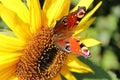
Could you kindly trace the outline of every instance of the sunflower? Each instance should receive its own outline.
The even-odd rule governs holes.
[[[94,72],[88,66],[83,63],[74,55],[64,52],[60,49],[54,45],[54,38],[55,36],[53,32],[53,29],[55,25],[57,20],[58,20],[63,16],[68,14],[70,5],[70,0],[45,0],[44,4],[42,8],[41,7],[39,0],[24,0],[24,2],[21,0],[0,0],[0,16],[3,21],[8,25],[11,30],[13,35],[9,35],[3,34],[1,31],[0,36],[0,80],[61,80],[61,75],[63,75],[66,79],[71,80],[77,80],[71,72],[83,73],[92,72]],[[73,36],[75,36],[79,38],[79,34],[85,30],[92,24],[95,19],[96,18],[90,18],[94,12],[98,9],[101,4],[101,3],[102,2],[98,3],[94,9],[93,9],[87,14],[85,16],[80,22],[74,32]],[[84,38],[80,38],[83,43],[88,47],[90,47],[99,44],[100,42],[91,38],[85,37]],[[80,1],[70,12],[71,12],[75,11],[78,7],[79,6],[85,6],[87,10],[88,8],[93,1],[94,0],[80,0]]]

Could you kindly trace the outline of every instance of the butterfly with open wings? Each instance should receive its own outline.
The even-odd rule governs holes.
[[[75,37],[72,36],[73,32],[74,34],[73,30],[78,24],[80,21],[84,16],[86,12],[86,8],[84,7],[80,7],[79,5],[78,10],[75,11],[71,13],[66,16],[62,17],[57,23],[54,28],[54,34],[56,34],[55,41],[55,45],[62,49],[63,50],[69,53],[78,54],[78,55],[82,55],[86,58],[91,56],[91,54],[87,47],[79,40]]]

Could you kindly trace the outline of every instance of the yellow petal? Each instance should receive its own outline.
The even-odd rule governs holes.
[[[59,74],[52,80],[62,80],[61,77],[61,75]]]
[[[14,31],[17,36],[18,37],[23,40],[25,41],[30,39],[31,37],[31,33],[29,27],[29,25],[25,23],[19,18],[17,14],[5,7],[1,4],[0,5],[0,15],[2,19],[13,31],[13,33]]]
[[[19,59],[22,55],[22,53],[4,53],[0,52],[0,72],[4,69],[5,69],[14,65],[18,63]]]
[[[83,38],[80,39],[87,47],[91,47],[96,45],[101,44],[101,42],[92,38],[85,38],[81,39]]]
[[[27,5],[30,10],[30,0],[26,0]]]
[[[6,35],[12,37],[16,38],[16,36],[13,31],[6,29],[1,29],[0,32],[0,34]]]
[[[87,10],[88,8],[91,4],[93,1],[94,0],[80,0],[80,1],[75,8],[74,8],[70,11],[72,12],[78,9],[78,6],[85,6]]]
[[[48,26],[48,20],[49,22],[52,22],[52,20],[51,21],[49,21],[50,20],[49,18],[49,16],[51,12],[49,10],[50,7],[53,7],[55,4],[57,0],[45,0],[44,5],[43,5],[43,10],[42,10],[42,19],[43,19],[43,24],[44,26]],[[49,19],[49,20],[48,19]]]
[[[62,3],[65,3],[60,7],[62,8],[58,8],[59,12],[58,10],[57,13],[55,15],[54,20],[60,20],[61,18],[62,17],[66,15],[68,15],[69,10],[70,6],[70,0],[66,0]],[[53,13],[53,15],[54,15],[54,14]]]
[[[88,20],[86,24],[85,22],[85,24],[80,26],[81,27],[77,27],[74,29],[74,33],[73,36],[74,36],[78,37],[80,34],[81,33],[85,30],[94,22],[96,18],[92,18]]]
[[[0,51],[3,52],[11,52],[12,51],[13,52],[23,50],[23,49],[25,45],[25,43],[18,39],[13,37],[8,36],[1,34],[0,35]]]
[[[0,59],[1,63],[0,61],[0,66],[6,64],[8,64],[6,67],[9,67],[7,66],[13,64],[17,63],[18,59],[22,56],[22,53],[8,53],[0,52]],[[11,63],[9,64],[8,63]],[[0,67],[0,69],[1,69],[1,68]]]
[[[32,33],[34,33],[39,29],[40,29],[42,25],[41,24],[41,10],[39,2],[39,0],[30,0],[30,22],[31,28],[30,26]]]
[[[73,60],[68,60],[67,62],[67,66],[68,66],[70,71],[74,72],[81,73],[93,72],[92,69],[82,62],[75,57],[74,55],[70,54],[68,57],[68,59],[72,59]]]
[[[14,77],[10,80],[18,80],[18,78]]]
[[[42,21],[42,26],[48,26],[48,20],[44,11],[42,9],[41,13],[41,17],[42,19],[41,23]]]
[[[95,7],[95,8],[91,10],[88,14],[86,14],[80,22],[77,27],[77,29],[81,29],[81,26],[85,25],[86,23],[93,14],[100,6],[102,3],[103,2],[99,2]]]
[[[12,66],[9,68],[5,69],[1,71],[0,72],[0,80],[12,80],[12,79],[15,74],[14,75],[15,71],[15,67],[17,66],[12,65],[14,66]]]
[[[21,0],[0,0],[4,6],[13,11],[26,23],[29,23],[29,15],[30,15],[28,10],[26,6],[23,4]],[[1,12],[1,11],[0,10],[0,12]]]
[[[48,26],[53,26],[55,24],[55,20],[58,19],[58,20],[63,16],[67,14],[68,14],[70,2],[70,0],[46,0],[43,7],[44,13],[45,13],[48,20]]]
[[[70,73],[67,66],[63,66],[63,67],[60,73],[68,80],[78,80],[73,76],[75,75],[72,75],[71,71]]]

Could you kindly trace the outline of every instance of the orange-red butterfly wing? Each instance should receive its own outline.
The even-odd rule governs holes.
[[[76,38],[72,37],[71,37],[69,41],[70,43],[70,51],[73,53],[80,55],[82,54],[82,52],[79,42]]]

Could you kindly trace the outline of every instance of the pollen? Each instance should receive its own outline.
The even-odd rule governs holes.
[[[62,51],[57,47],[54,45],[54,41],[55,35],[53,32],[53,28],[43,27],[42,28],[39,32],[34,35],[32,39],[26,46],[26,47],[23,52],[24,53],[19,62],[17,66],[16,72],[16,76],[17,76],[19,80],[51,80],[55,77],[56,77],[64,63],[67,57],[67,53]]]

